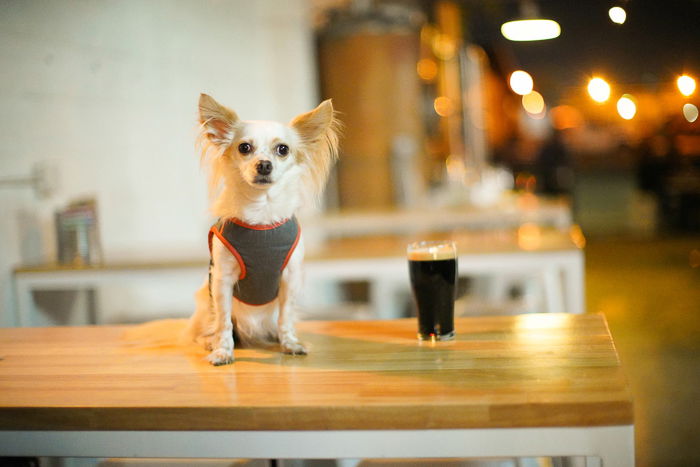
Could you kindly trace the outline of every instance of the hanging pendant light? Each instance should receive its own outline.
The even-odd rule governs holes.
[[[504,37],[512,41],[532,41],[552,39],[558,37],[562,30],[556,21],[542,18],[536,5],[532,0],[521,0],[520,5],[520,16],[518,19],[504,23],[501,27],[501,32]]]

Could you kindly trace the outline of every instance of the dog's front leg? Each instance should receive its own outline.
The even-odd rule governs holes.
[[[212,313],[212,329],[209,345],[212,351],[207,358],[213,365],[222,365],[230,363],[234,360],[233,352],[234,348],[233,333],[233,325],[231,317],[232,309],[232,295],[233,287],[240,274],[240,267],[235,259],[218,238],[214,237],[212,241],[212,258],[213,264],[210,270],[209,286],[211,299]]]
[[[279,297],[278,336],[283,353],[297,355],[303,355],[307,354],[307,349],[299,340],[296,334],[295,319],[296,321],[296,298],[302,287],[302,271],[303,249],[302,242],[300,242],[293,254],[288,264],[283,273],[280,285]]]

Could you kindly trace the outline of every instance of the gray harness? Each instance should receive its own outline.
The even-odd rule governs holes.
[[[209,247],[211,253],[212,235],[217,236],[238,261],[241,271],[239,279],[233,288],[233,296],[241,302],[251,305],[264,305],[274,300],[278,295],[282,273],[299,241],[301,231],[296,218],[292,218],[279,223],[271,225],[248,225],[237,219],[221,219],[210,228],[209,235]]]

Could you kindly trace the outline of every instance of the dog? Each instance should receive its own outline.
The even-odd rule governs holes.
[[[269,121],[244,121],[233,111],[221,105],[207,94],[201,94],[199,101],[200,134],[198,138],[202,164],[209,168],[209,186],[212,214],[219,219],[209,230],[210,265],[208,278],[196,294],[196,307],[188,325],[190,337],[209,350],[208,361],[216,366],[234,362],[234,338],[247,344],[278,343],[284,354],[305,355],[308,349],[298,339],[295,326],[295,301],[302,287],[303,238],[295,215],[300,207],[319,199],[332,166],[338,155],[338,139],[340,124],[330,100],[324,101],[313,110],[299,115],[286,124]]]

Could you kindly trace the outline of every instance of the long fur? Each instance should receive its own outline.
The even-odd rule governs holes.
[[[236,218],[253,225],[268,225],[292,217],[303,204],[318,200],[327,180],[330,170],[338,155],[338,134],[340,125],[330,100],[322,102],[316,109],[296,117],[287,125],[274,122],[241,120],[235,112],[219,104],[210,96],[202,94],[199,101],[200,131],[197,143],[202,165],[209,169],[209,192],[212,214],[221,219]],[[241,272],[238,262],[220,241],[213,237],[209,277],[196,294],[196,308],[189,325],[189,336],[211,350],[208,360],[215,365],[233,362],[234,334],[242,341],[251,343],[277,341],[285,353],[304,354],[308,351],[297,339],[295,328],[295,297],[301,289],[301,267],[304,249],[300,240],[283,273],[278,298],[269,304],[258,306],[245,305],[232,297],[232,290]],[[255,183],[255,164],[258,159],[271,160],[273,167],[270,183]],[[244,156],[239,151],[240,143],[249,141],[258,146],[255,153]],[[288,157],[275,157],[272,150],[280,141],[290,148]]]

